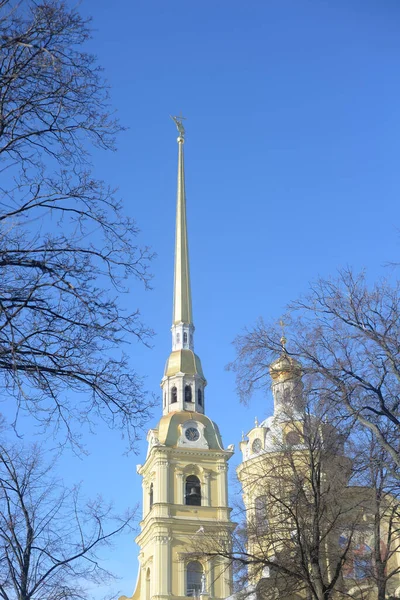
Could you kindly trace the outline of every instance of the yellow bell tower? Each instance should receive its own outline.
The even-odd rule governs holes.
[[[194,551],[201,546],[202,536],[229,541],[234,526],[230,520],[227,490],[227,462],[233,454],[233,445],[224,450],[218,427],[205,414],[205,392],[206,382],[199,357],[194,353],[194,326],[192,320],[192,311],[187,232],[184,163],[184,129],[181,117],[173,117],[178,129],[178,173],[172,338],[172,351],[167,361],[161,384],[162,392],[163,415],[157,426],[148,433],[148,450],[145,463],[136,469],[142,477],[143,495],[143,518],[141,522],[141,531],[136,540],[140,548],[138,582],[131,600],[181,600],[186,597],[200,597],[204,600],[227,598],[231,593],[231,566],[221,558],[207,559]]]

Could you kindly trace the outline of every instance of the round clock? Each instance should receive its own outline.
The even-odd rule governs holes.
[[[200,435],[198,430],[194,427],[188,427],[190,428],[186,429],[185,434],[186,438],[190,441],[196,441],[199,439]]]
[[[252,447],[252,451],[253,453],[257,453],[261,451],[262,447],[261,439],[257,438],[253,441]]]

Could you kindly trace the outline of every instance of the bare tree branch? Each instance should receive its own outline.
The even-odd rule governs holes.
[[[89,595],[84,583],[100,583],[110,581],[114,576],[101,566],[98,552],[102,548],[109,546],[115,535],[133,527],[133,512],[128,512],[122,517],[113,515],[111,507],[98,498],[83,504],[79,487],[68,489],[52,478],[54,463],[46,463],[39,447],[33,446],[25,450],[19,446],[8,446],[3,442],[0,446],[0,597],[6,600],[13,598],[20,600],[89,599]]]
[[[108,150],[115,149],[115,136],[122,128],[110,112],[107,86],[94,57],[83,50],[91,34],[89,21],[59,0],[21,3],[5,0],[0,4],[0,166],[4,176],[0,185],[0,380],[3,390],[16,400],[16,419],[21,411],[29,412],[46,430],[63,431],[69,441],[79,443],[74,422],[93,424],[99,417],[125,432],[130,444],[134,443],[137,431],[147,419],[150,402],[144,393],[142,382],[120,350],[122,344],[134,338],[147,345],[152,333],[141,321],[138,310],[122,311],[119,295],[129,290],[128,283],[136,279],[149,288],[149,262],[153,256],[147,248],[140,248],[135,240],[138,232],[135,222],[123,214],[123,206],[109,187],[94,178],[90,170],[90,150],[93,146]],[[71,397],[70,391],[79,393],[79,407]]]

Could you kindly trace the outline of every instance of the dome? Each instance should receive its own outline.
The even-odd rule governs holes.
[[[165,367],[164,376],[173,376],[179,373],[183,373],[187,375],[199,375],[204,379],[201,363],[199,357],[191,350],[184,349],[171,352]]]
[[[302,372],[302,367],[300,363],[295,359],[289,356],[285,350],[277,360],[272,363],[269,368],[270,374],[273,381],[283,381],[295,378],[301,376]]]
[[[274,421],[274,417],[273,415],[268,417],[260,423],[259,427],[270,429],[271,429],[272,426]]]
[[[163,416],[160,420],[156,428],[158,432],[157,438],[160,444],[171,447],[176,447],[181,433],[181,427],[187,420],[194,420],[204,425],[205,431],[205,436],[210,450],[223,450],[223,446],[221,437],[218,426],[205,415],[196,412],[182,411],[176,411]]]

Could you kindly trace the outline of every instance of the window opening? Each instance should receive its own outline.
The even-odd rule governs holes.
[[[177,401],[177,389],[174,385],[171,390],[171,403],[176,403]]]
[[[188,563],[186,571],[186,595],[190,597],[195,597],[199,596],[202,590],[202,585],[203,569],[201,564],[197,561],[192,561]]]
[[[190,385],[186,385],[185,388],[185,402],[192,402],[192,388]]]
[[[198,392],[198,402],[199,406],[202,406],[202,391],[199,387]]]
[[[200,506],[201,504],[201,486],[200,481],[198,477],[194,475],[191,475],[186,478],[185,493],[185,505]]]
[[[183,335],[183,342],[186,343],[187,343],[188,339],[187,332],[184,332]]]
[[[150,486],[149,497],[149,503],[150,509],[151,509],[153,505],[154,493],[153,483],[152,482]]]

